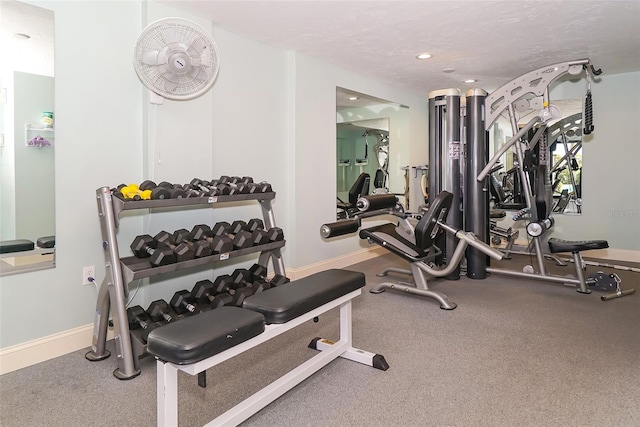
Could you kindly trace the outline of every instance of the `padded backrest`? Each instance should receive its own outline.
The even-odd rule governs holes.
[[[446,221],[447,216],[453,200],[453,195],[446,191],[441,191],[431,204],[428,210],[415,227],[415,239],[417,247],[425,250],[431,247],[439,229],[438,225],[438,221]]]
[[[502,185],[492,173],[490,176],[490,191],[492,196],[493,196],[496,203],[503,203],[506,199],[506,195],[502,186]]]
[[[375,174],[374,181],[374,187],[377,188],[383,188],[384,186],[385,180],[385,176],[384,172],[380,169],[378,169]]]
[[[358,199],[362,196],[368,195],[369,191],[370,175],[367,173],[361,173],[356,180],[349,192],[349,202],[351,205],[355,205]]]

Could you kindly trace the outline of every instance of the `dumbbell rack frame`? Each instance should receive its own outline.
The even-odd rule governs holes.
[[[153,267],[148,260],[132,256],[121,258],[118,250],[117,233],[122,212],[128,210],[187,207],[215,207],[222,203],[256,200],[261,205],[265,229],[275,227],[275,219],[271,205],[276,193],[272,192],[253,194],[226,195],[195,198],[131,201],[125,201],[112,195],[109,187],[102,187],[96,190],[97,203],[103,239],[102,246],[104,251],[106,272],[98,293],[91,350],[84,356],[91,361],[100,361],[109,357],[110,353],[106,348],[107,332],[109,325],[109,315],[111,311],[114,330],[118,367],[113,373],[116,378],[123,380],[132,379],[140,374],[139,357],[146,353],[146,345],[136,337],[132,341],[132,334],[129,328],[126,305],[129,294],[128,286],[132,281],[225,260],[252,253],[260,253],[258,263],[266,267],[271,259],[274,273],[286,276],[285,269],[280,250],[285,244],[284,240],[261,245],[157,267]]]

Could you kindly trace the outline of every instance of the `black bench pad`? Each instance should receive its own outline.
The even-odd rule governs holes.
[[[10,240],[0,241],[0,254],[5,253],[12,253],[17,252],[30,251],[34,249],[34,242],[26,239],[19,239],[17,240]]]
[[[360,288],[365,285],[365,277],[363,273],[337,269],[333,269],[317,273],[295,281],[270,289],[247,298],[243,303],[243,308],[261,313],[268,324],[278,324],[285,323],[303,314]]]
[[[265,330],[265,322],[262,314],[237,307],[227,306],[195,315],[173,323],[169,323],[151,331],[148,336],[146,351],[164,361],[180,365],[191,364],[205,359],[228,349],[260,334]]]
[[[604,249],[609,247],[608,242],[604,240],[576,241],[571,241],[560,239],[554,238],[550,238],[548,242],[551,253],[566,252],[577,252],[589,250],[600,249]]]

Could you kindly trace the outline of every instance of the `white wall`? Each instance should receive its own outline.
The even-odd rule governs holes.
[[[101,244],[102,240],[95,200],[95,189],[105,185],[116,185],[122,181],[140,181],[142,177],[142,138],[141,89],[131,65],[132,47],[140,30],[141,3],[127,1],[57,2],[44,1],[36,4],[55,10],[56,70],[55,86],[56,138],[55,158],[56,226],[57,268],[3,277],[0,286],[0,347],[3,348],[91,323],[95,309],[96,291],[94,286],[81,286],[82,265],[96,265],[99,278],[104,276],[104,259]],[[119,233],[124,236],[134,236],[141,226],[141,220],[135,218],[125,223]]]
[[[159,16],[188,16],[152,3],[126,1],[58,2],[42,1],[38,3],[56,11],[56,211],[57,263],[56,269],[5,277],[0,286],[0,349],[92,323],[96,299],[95,288],[80,285],[82,266],[96,265],[98,278],[104,277],[104,256],[95,199],[96,188],[151,178],[184,181],[198,175],[249,175],[272,183],[277,194],[274,207],[277,222],[285,231],[287,245],[284,250],[286,268],[297,269],[360,250],[365,246],[356,236],[325,242],[319,236],[319,226],[335,219],[336,156],[335,91],[338,86],[407,105],[410,113],[408,164],[427,164],[427,95],[410,93],[297,53],[266,46],[213,27],[212,31],[221,51],[221,70],[213,89],[204,98],[185,103],[169,102],[155,108],[146,103],[146,93],[136,76],[131,63],[133,45],[144,25]],[[611,144],[616,144],[626,153],[612,160],[613,178],[619,181],[623,177],[638,181],[638,127],[640,74],[605,77],[594,89],[596,132],[619,137],[590,145],[600,147],[593,159],[611,158]],[[138,233],[188,225],[199,220],[216,221],[261,215],[256,203],[244,206],[179,213],[128,213],[119,230],[121,254],[129,254],[128,245]],[[599,210],[584,215],[587,238],[605,232],[612,245],[638,249],[637,218],[622,219],[607,217],[597,198],[602,198],[616,209],[637,206],[637,185],[633,200],[612,193],[589,196],[584,205]],[[144,286],[135,299],[148,304],[155,296],[169,299],[173,290],[193,286],[193,278],[215,274],[203,268],[186,277],[177,275],[152,286]],[[585,191],[595,187],[594,178],[586,178]],[[224,264],[216,272],[235,267]],[[28,296],[28,304],[17,304]],[[626,228],[613,228],[624,223]]]
[[[555,215],[554,237],[576,240],[597,239],[607,239],[611,248],[639,251],[640,245],[640,163],[640,72],[611,75],[607,75],[605,69],[600,81],[591,85],[593,104],[594,133],[583,137],[583,200],[582,215],[577,216]],[[585,81],[569,82],[560,83],[550,94],[552,99],[584,98],[585,88]]]

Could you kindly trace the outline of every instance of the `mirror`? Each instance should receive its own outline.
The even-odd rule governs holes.
[[[561,118],[552,120],[547,124],[546,135],[549,150],[547,167],[553,195],[551,210],[553,214],[581,214],[582,198],[582,184],[581,180],[582,164],[582,101],[578,99],[562,99],[550,101],[561,111]],[[513,206],[516,211],[518,206],[524,206],[525,202],[524,196],[518,191],[519,185],[519,177],[514,168],[517,164],[517,159],[512,149],[502,156],[499,164],[501,167],[492,173],[492,195],[495,207],[500,209],[500,204],[496,203],[496,198],[502,199],[502,206]],[[501,117],[496,121],[490,134],[490,157],[513,135],[512,127],[506,118]],[[529,121],[534,110],[519,111],[518,127],[523,126]],[[498,188],[499,196],[494,192],[494,188]]]
[[[405,194],[403,173],[400,166],[403,149],[403,144],[407,144],[408,110],[405,106],[361,93],[338,87],[336,93],[337,128],[336,135],[336,169],[337,219],[349,218],[356,211],[355,202],[360,195],[392,192],[401,197]],[[392,152],[390,142],[395,134]]]
[[[0,2],[0,25],[4,55],[0,67],[0,84],[2,88],[2,101],[0,105],[0,158],[1,166],[0,213],[2,219],[0,227],[0,276],[55,267],[55,218],[54,173],[55,121],[54,98],[54,11],[13,0]]]

